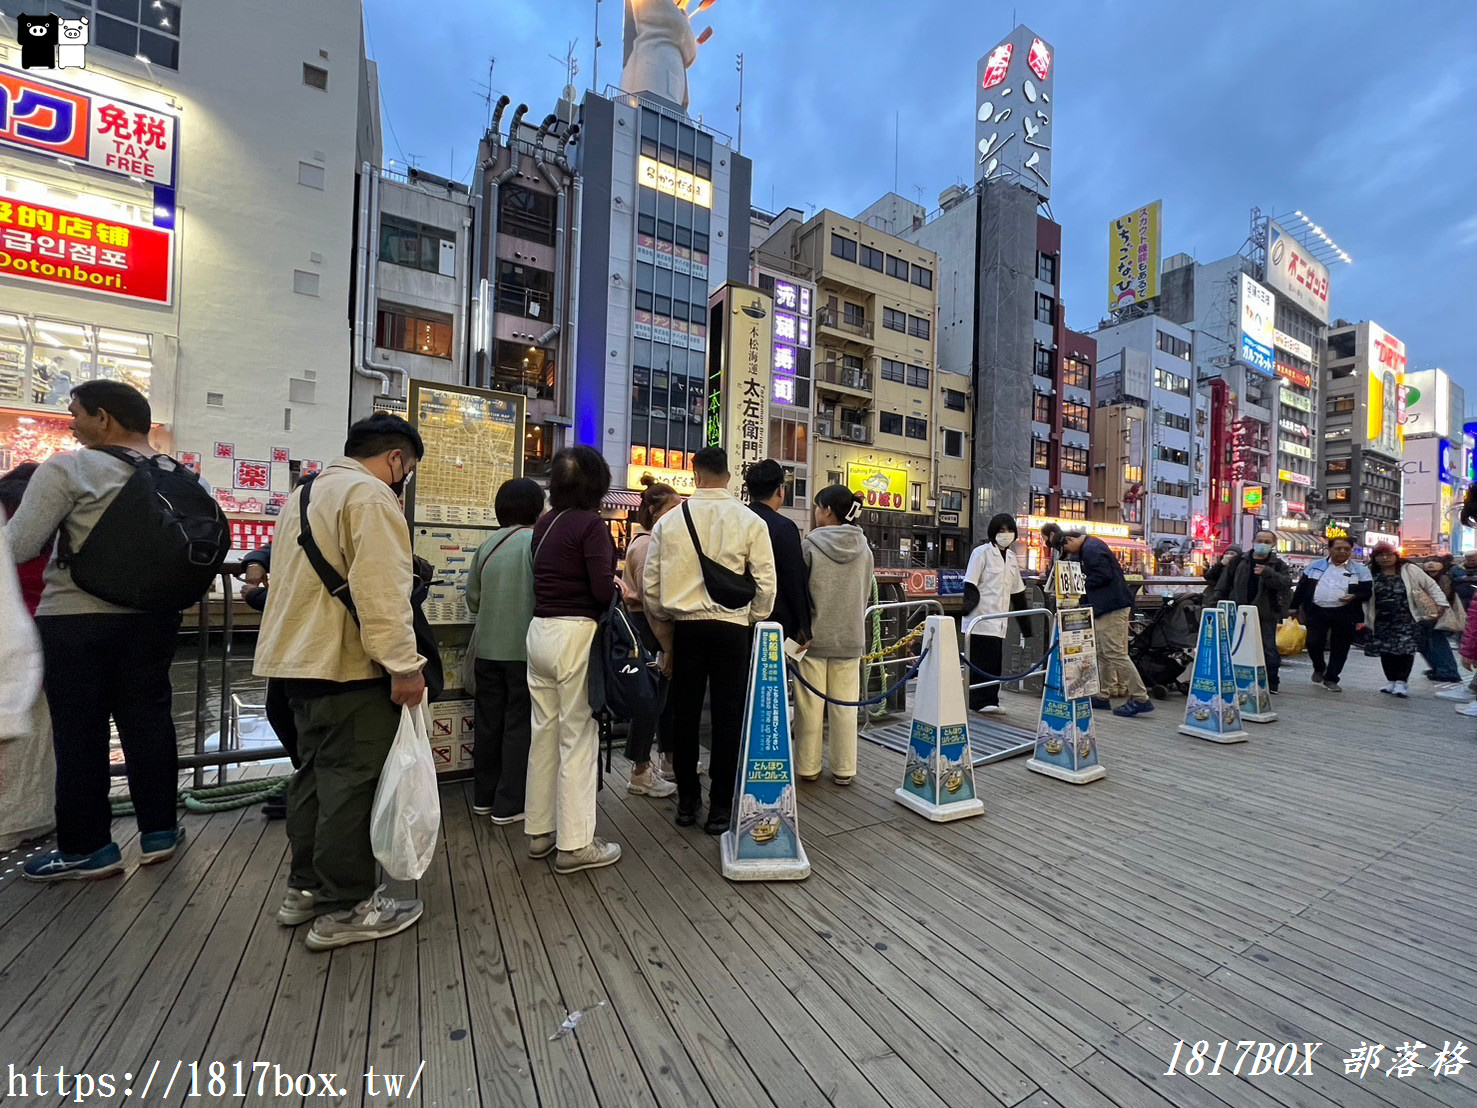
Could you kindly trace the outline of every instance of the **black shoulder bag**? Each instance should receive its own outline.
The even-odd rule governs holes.
[[[716,605],[734,611],[745,609],[753,602],[757,592],[757,585],[749,568],[741,575],[719,564],[704,553],[687,504],[685,501],[682,507],[684,518],[696,552],[706,591]]]

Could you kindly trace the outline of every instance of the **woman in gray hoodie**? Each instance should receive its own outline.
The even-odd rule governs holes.
[[[864,615],[874,577],[873,554],[857,522],[862,512],[862,500],[843,485],[826,487],[815,498],[814,527],[802,544],[812,608],[811,637],[797,667],[800,675],[814,688],[836,700],[854,702],[859,699],[861,657],[865,651]],[[796,763],[801,780],[815,781],[821,774],[823,726],[829,715],[831,771],[837,785],[849,785],[855,776],[857,761],[857,708],[826,703],[802,685],[795,692]]]

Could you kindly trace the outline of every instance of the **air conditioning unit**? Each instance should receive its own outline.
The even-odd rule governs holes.
[[[852,441],[863,442],[867,441],[867,428],[861,425],[854,425],[848,429],[848,435]]]
[[[861,385],[860,381],[861,377],[860,371],[854,369],[844,370],[842,376],[842,382],[844,386],[856,389],[860,389]]]

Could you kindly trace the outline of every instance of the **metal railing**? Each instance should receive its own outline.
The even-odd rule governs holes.
[[[822,308],[819,314],[818,321],[820,326],[870,339],[874,333],[874,322],[863,317],[858,319],[829,308]]]
[[[496,309],[498,313],[515,315],[546,322],[552,320],[552,307],[553,297],[551,293],[506,283],[499,283],[496,288]]]
[[[870,370],[858,367],[849,367],[829,360],[817,367],[815,378],[818,385],[831,385],[867,393],[872,391],[872,374]]]
[[[911,600],[873,604],[864,609],[863,625],[869,635],[880,624],[876,637],[881,639],[880,649],[886,651],[900,643],[931,615],[943,615],[941,601],[933,598],[920,598]],[[922,656],[921,643],[880,657],[862,661],[861,687],[864,697],[889,689]],[[906,710],[906,691],[900,689],[893,697],[873,711],[863,713],[858,723],[863,732],[871,728],[873,719]],[[879,648],[874,639],[873,650],[868,654],[876,654]]]
[[[962,629],[963,649],[968,655],[977,627],[984,621],[1019,619],[1038,616],[1045,617],[1049,629],[1051,619],[1055,613],[1049,608],[1039,607],[999,613],[982,613],[964,621]],[[1017,685],[1026,678],[1021,678],[1014,681],[986,680],[972,681],[966,680],[966,693],[994,686],[1007,685]],[[1049,630],[1046,641],[1050,641]],[[1002,660],[1005,653],[1002,649]],[[1008,670],[1008,666],[1001,667]]]

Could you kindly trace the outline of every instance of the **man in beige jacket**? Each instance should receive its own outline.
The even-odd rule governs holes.
[[[277,919],[286,926],[314,921],[305,944],[317,951],[387,937],[412,926],[422,913],[422,902],[390,900],[376,886],[376,863],[370,844],[370,812],[380,774],[399,726],[402,705],[418,705],[425,695],[424,659],[417,651],[410,597],[413,574],[410,532],[398,497],[425,450],[419,433],[402,418],[381,412],[352,426],[342,457],[296,489],[283,510],[274,547],[272,580],[255,659],[255,674],[282,681],[298,732],[299,765],[288,791],[287,833],[293,850],[289,888]],[[328,570],[347,582],[347,596],[332,594],[300,540],[303,498],[312,540]]]

